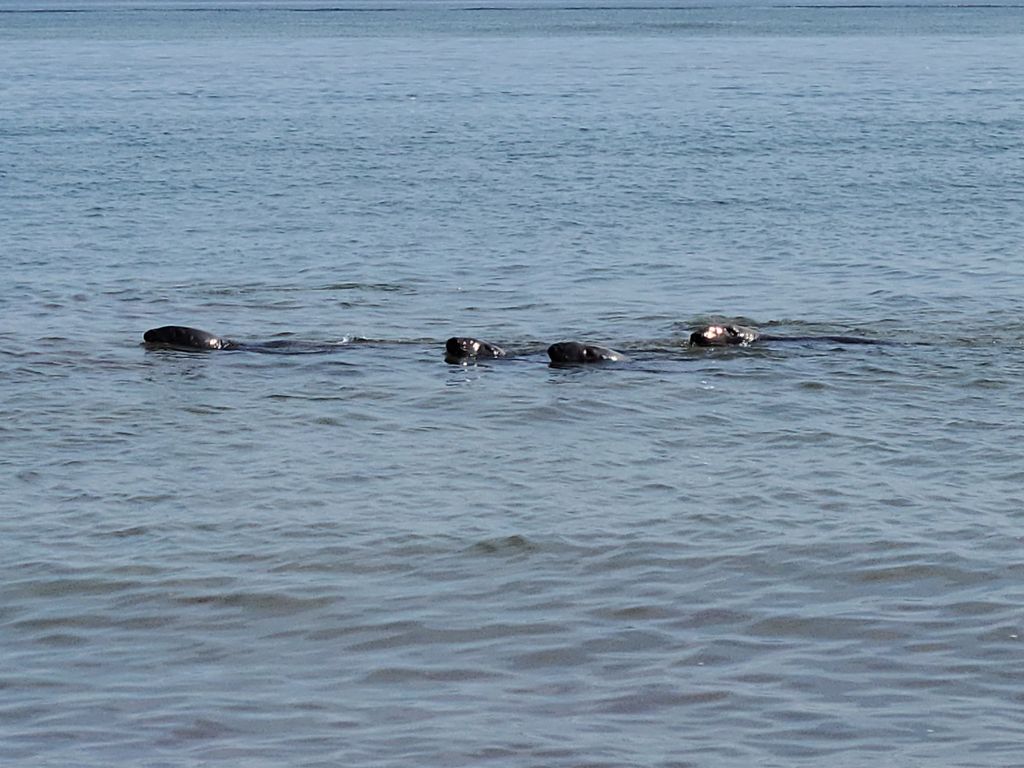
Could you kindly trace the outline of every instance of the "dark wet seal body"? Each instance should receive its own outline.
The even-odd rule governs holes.
[[[235,343],[229,340],[221,338],[200,329],[182,326],[169,325],[148,330],[144,334],[145,343],[154,346],[190,350],[213,350],[232,349],[238,347]]]
[[[797,342],[820,341],[844,344],[878,344],[885,343],[878,340],[860,337],[837,335],[807,336],[778,336],[761,334],[751,327],[727,324],[708,325],[692,333],[689,339],[691,345],[703,347],[734,346],[745,346],[757,341],[793,341]]]
[[[581,343],[576,341],[563,341],[550,345],[547,351],[551,362],[555,364],[585,364],[607,362],[622,362],[628,360],[627,356],[609,348]]]
[[[506,356],[505,349],[481,340],[469,337],[453,337],[448,339],[445,346],[446,350],[445,360],[450,363],[459,363],[480,358],[501,358]]]

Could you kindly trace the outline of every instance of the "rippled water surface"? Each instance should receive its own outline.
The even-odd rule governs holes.
[[[1024,713],[1024,384],[1024,11],[1020,7],[704,8],[328,4],[16,2],[0,12],[0,414],[0,761],[10,766],[803,766],[1019,765]],[[734,319],[780,335],[854,334],[891,343],[773,342],[736,350],[688,350],[688,332],[709,319]],[[267,348],[198,354],[143,348],[142,331],[171,322],[200,327]],[[545,345],[569,337],[603,343],[631,355],[628,364],[551,369]],[[444,338],[472,334],[509,347],[511,359],[461,366],[443,362]]]

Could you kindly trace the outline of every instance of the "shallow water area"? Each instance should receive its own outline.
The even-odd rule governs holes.
[[[17,2],[0,11],[1,246],[7,278],[0,285],[0,478],[0,759],[6,765],[582,766],[1014,765],[1022,733],[1022,372],[1024,12],[1019,6],[683,7],[427,4]],[[777,336],[860,336],[886,343],[771,342],[730,349],[688,349],[689,332],[707,322],[737,322]],[[146,348],[143,331],[171,323],[197,326],[244,346],[210,353]],[[625,364],[549,367],[546,345],[567,338],[608,346],[629,356]],[[446,365],[445,338],[471,334],[509,349],[510,358]]]

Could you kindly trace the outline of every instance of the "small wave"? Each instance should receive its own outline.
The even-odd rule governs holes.
[[[280,593],[254,592],[233,592],[231,593],[216,593],[174,597],[174,602],[187,606],[206,606],[237,609],[275,615],[288,615],[322,608],[337,602],[335,597],[302,598]]]
[[[512,535],[510,536],[483,540],[472,545],[468,551],[475,553],[487,555],[504,554],[520,554],[532,552],[539,550],[539,545],[520,535]]]
[[[386,667],[372,671],[363,677],[363,682],[377,684],[381,683],[398,684],[423,682],[442,683],[451,682],[456,683],[483,680],[492,680],[504,676],[484,669],[460,668],[439,668]]]

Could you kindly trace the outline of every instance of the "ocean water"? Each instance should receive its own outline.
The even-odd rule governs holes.
[[[0,684],[0,761],[6,766],[1001,766],[1024,765],[1024,249],[1024,7],[585,4],[81,2],[15,0],[0,7]],[[737,320],[780,335],[858,334],[889,344],[769,343],[736,350],[688,350],[688,332],[707,320]],[[194,325],[242,341],[276,343],[263,351],[181,352],[143,348],[142,332],[167,323]],[[631,355],[624,365],[550,369],[544,346],[567,337],[607,344]],[[474,334],[513,350],[511,359],[463,366],[443,362],[445,337]]]

